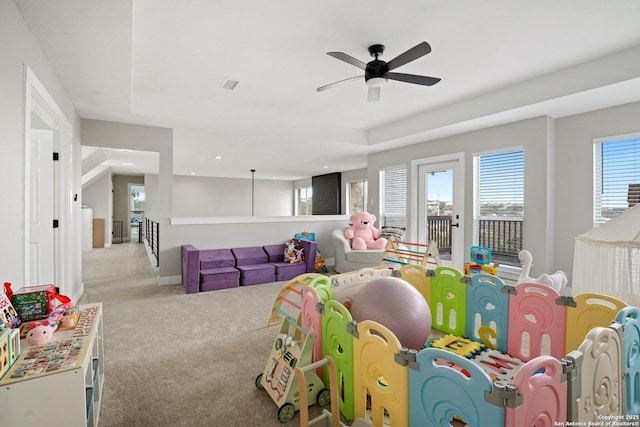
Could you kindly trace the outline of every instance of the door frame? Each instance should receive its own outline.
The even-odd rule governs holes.
[[[421,166],[442,164],[445,163],[457,163],[457,167],[454,171],[453,194],[454,215],[460,215],[458,231],[454,234],[455,242],[455,247],[459,248],[454,255],[455,257],[452,261],[453,266],[461,270],[464,264],[465,220],[465,153],[463,152],[449,154],[418,159],[411,160],[411,181],[410,202],[410,231],[409,235],[412,241],[418,242],[419,230],[419,221],[424,212],[424,207],[421,207],[419,201],[421,198],[419,194],[421,176],[419,172]]]
[[[25,193],[24,202],[24,285],[31,285],[30,244],[30,232],[29,228],[31,204],[30,200],[31,180],[30,174],[31,166],[31,113],[36,114],[53,132],[54,150],[60,154],[55,174],[54,193],[54,215],[59,222],[59,227],[54,235],[54,265],[55,285],[60,287],[61,293],[68,294],[70,287],[69,279],[71,271],[71,206],[72,202],[70,172],[72,145],[72,128],[71,124],[57,104],[29,66],[25,64],[24,69],[24,138],[25,156],[24,189]]]

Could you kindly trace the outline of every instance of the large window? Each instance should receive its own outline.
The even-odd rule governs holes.
[[[381,193],[380,198],[381,202],[380,211],[380,226],[406,227],[406,166],[402,165],[387,168],[380,170],[379,176],[380,180],[380,189]]]
[[[515,150],[474,156],[474,202],[473,209],[474,223],[473,240],[474,244],[490,248],[492,252],[492,257],[498,262],[505,264],[518,265],[518,253],[522,248],[522,227],[524,219],[524,150]]]
[[[312,186],[307,187],[301,187],[297,189],[296,194],[296,215],[313,215],[312,202]]]
[[[594,147],[594,227],[606,222],[636,204],[640,203],[640,134],[596,140]]]
[[[367,211],[367,207],[368,189],[367,191],[368,184],[367,180],[360,180],[356,181],[352,181],[347,183],[347,202],[348,210],[347,215],[355,214],[360,212]]]

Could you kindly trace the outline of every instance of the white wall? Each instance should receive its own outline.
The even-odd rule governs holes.
[[[28,64],[72,126],[72,146],[70,152],[71,175],[66,189],[69,193],[72,203],[69,209],[69,233],[71,237],[68,263],[69,273],[66,291],[74,295],[81,292],[81,226],[80,197],[73,202],[73,195],[80,193],[79,118],[72,103],[46,57],[32,35],[13,1],[7,0],[0,0],[0,103],[0,139],[3,148],[2,163],[0,170],[0,197],[3,207],[0,211],[0,220],[2,237],[4,244],[0,245],[0,269],[3,281],[8,281],[20,286],[24,285],[25,257],[25,167],[24,123],[25,87],[24,66]]]
[[[187,216],[203,217],[210,216],[251,216],[252,212],[252,179],[238,179],[184,176],[175,176],[173,182],[173,205],[172,216],[178,217]],[[294,199],[294,187],[292,181],[270,180],[254,180],[254,216],[288,216],[293,215]]]
[[[104,173],[83,188],[82,195],[83,205],[93,209],[93,215],[94,219],[101,218],[105,220],[105,235],[104,237],[105,247],[109,247],[112,242],[111,228],[112,206],[112,177],[110,173]]]
[[[563,118],[556,120],[556,158],[557,162],[556,175],[556,236],[555,240],[556,252],[556,266],[568,272],[572,272],[575,237],[593,228],[593,141],[597,138],[640,132],[640,101],[619,106]]]

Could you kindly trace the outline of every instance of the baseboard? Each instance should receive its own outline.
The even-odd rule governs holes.
[[[181,284],[182,282],[182,278],[179,274],[174,276],[159,276],[158,279],[158,284],[161,285],[174,285]]]

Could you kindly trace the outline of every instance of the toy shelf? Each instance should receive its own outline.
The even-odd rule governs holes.
[[[23,339],[21,346],[22,353],[0,382],[0,415],[3,425],[62,425],[70,427],[96,427],[98,423],[103,384],[105,379],[102,310],[102,304],[80,305],[80,318],[75,328],[56,332],[52,341],[44,345],[29,347]]]

